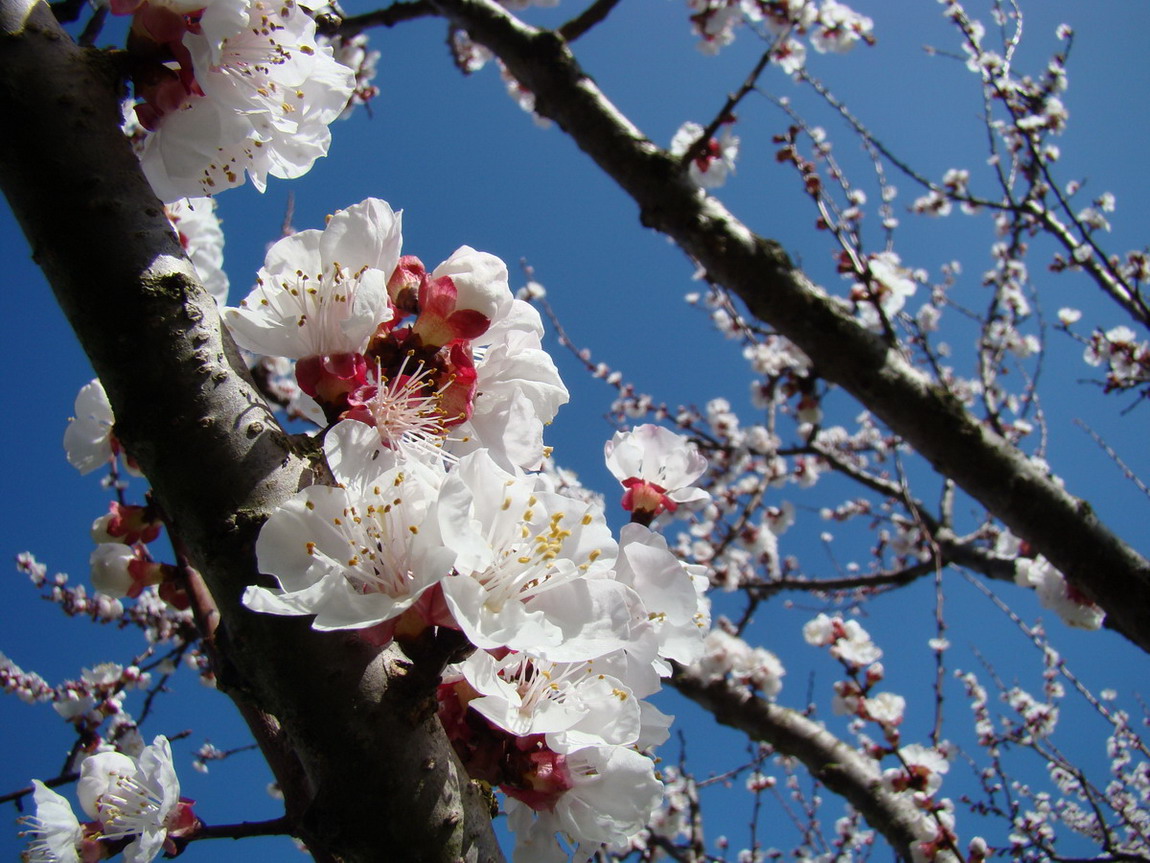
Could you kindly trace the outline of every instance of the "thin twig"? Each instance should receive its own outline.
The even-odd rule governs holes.
[[[78,40],[78,44],[85,47],[89,47],[93,46],[101,31],[109,11],[109,7],[103,5],[97,8],[85,26]]]
[[[788,29],[776,39],[764,52],[737,92],[729,95],[723,106],[704,130],[697,140],[693,142],[681,158],[680,162],[685,167],[701,155],[722,124],[733,120],[735,109],[745,96],[755,88],[759,79],[769,62],[776,48],[790,33]]]
[[[344,19],[330,35],[338,35],[344,37],[354,36],[371,27],[392,27],[404,22],[434,15],[434,11],[427,0],[400,0],[391,5],[368,13]]]
[[[1145,495],[1150,497],[1150,489],[1107,443],[1103,438],[1081,419],[1076,419],[1074,423],[1087,432],[1100,447],[1122,471],[1125,478],[1132,482]]]
[[[257,836],[286,835],[292,835],[296,827],[295,819],[284,816],[279,818],[256,822],[242,822],[233,824],[210,826],[204,825],[192,836],[196,840],[218,839],[225,838],[237,839]]]
[[[557,33],[568,42],[574,41],[603,21],[621,0],[596,0],[590,6],[576,17],[559,27]]]

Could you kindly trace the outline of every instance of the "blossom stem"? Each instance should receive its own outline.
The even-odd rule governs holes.
[[[296,827],[296,819],[286,816],[264,821],[242,822],[231,824],[210,826],[202,824],[193,836],[188,837],[190,842],[205,839],[238,839],[256,836],[283,835],[292,835]]]
[[[0,805],[11,802],[17,802],[18,811],[22,811],[22,799],[34,794],[35,788],[32,784],[0,795]],[[79,777],[79,771],[70,771],[51,779],[43,780],[42,785],[53,789],[76,781]]]

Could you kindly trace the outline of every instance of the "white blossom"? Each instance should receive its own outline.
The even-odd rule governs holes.
[[[354,73],[334,60],[331,48],[317,44],[313,19],[291,0],[278,4],[255,0],[246,7],[247,19],[237,31],[186,33],[183,44],[191,54],[198,89],[188,93],[178,108],[159,117],[156,130],[145,139],[141,159],[145,173],[159,197],[167,203],[186,196],[209,195],[244,183],[245,173],[262,192],[268,175],[290,180],[306,173],[317,158],[326,154],[330,141],[329,125],[344,110],[355,88]]]
[[[216,211],[216,202],[214,198],[201,197],[197,198],[181,198],[165,206],[165,212],[174,229],[181,244],[192,263],[200,280],[221,308],[226,305],[229,285],[227,274],[223,269],[223,251],[224,237]]]
[[[630,589],[609,577],[617,548],[600,510],[592,505],[536,489],[536,479],[505,472],[482,450],[463,457],[444,482],[438,514],[443,541],[455,554],[456,575],[442,582],[443,596],[456,621],[472,643],[484,649],[508,648],[529,651],[556,662],[592,658],[621,648],[641,602]]]
[[[32,837],[22,859],[30,863],[80,863],[80,845],[83,839],[84,832],[67,799],[48,788],[40,780],[33,780],[33,798],[36,805],[36,815],[23,817],[22,822],[31,829],[20,834]]]
[[[878,723],[888,725],[896,725],[901,722],[905,711],[906,703],[904,698],[894,693],[882,692],[863,700],[863,707],[868,717]]]
[[[560,407],[569,400],[569,394],[550,355],[542,347],[543,325],[538,311],[528,303],[517,299],[500,307],[487,331],[471,343],[475,361],[477,394],[470,419],[454,428],[447,450],[460,456],[479,448],[487,448],[492,458],[504,469],[539,469],[544,457],[543,427],[554,419]]]
[[[96,753],[83,761],[76,793],[83,809],[92,818],[100,821],[102,837],[110,839],[134,837],[123,853],[128,863],[149,863],[163,850],[171,822],[178,816],[180,790],[167,738],[158,735],[137,759],[114,751]]]
[[[280,589],[249,586],[242,597],[245,605],[254,611],[288,615],[316,615],[312,625],[316,630],[361,629],[398,618],[428,590],[451,572],[455,556],[442,542],[433,510],[443,476],[431,467],[414,461],[373,472],[372,450],[333,459],[332,470],[346,487],[310,486],[281,505],[262,527],[255,547],[260,570],[276,577]]]
[[[905,766],[894,767],[883,771],[883,784],[896,791],[905,791],[910,790],[933,795],[942,785],[942,776],[949,771],[949,761],[939,750],[917,744],[910,744],[899,749],[898,754]]]
[[[656,515],[664,511],[674,512],[680,505],[701,506],[710,500],[710,493],[692,486],[706,469],[707,461],[687,438],[662,427],[645,423],[628,432],[617,432],[605,446],[606,466],[627,489],[623,502],[624,509],[637,510]]]
[[[589,746],[565,753],[565,765],[570,777],[571,787],[559,796],[552,810],[537,812],[517,800],[507,800],[508,826],[516,835],[514,862],[568,859],[556,843],[556,834],[560,834],[577,847],[571,860],[586,861],[604,844],[625,844],[643,828],[662,799],[662,785],[655,776],[652,761],[629,748],[610,746]]]
[[[888,319],[902,310],[907,299],[916,292],[916,283],[912,273],[902,265],[899,256],[893,252],[880,252],[870,257],[867,263],[870,279],[865,283],[856,283],[852,290],[852,298],[856,301],[859,317],[866,326],[876,330],[881,324],[880,312]]]
[[[131,564],[138,559],[132,547],[118,542],[100,543],[92,552],[89,559],[92,586],[96,591],[113,598],[128,597],[133,587],[133,579],[129,569]]]
[[[725,126],[718,138],[711,138],[703,145],[688,165],[688,172],[693,182],[704,188],[717,188],[724,185],[729,175],[734,172],[739,146],[739,138],[731,133],[729,126]],[[677,130],[670,144],[669,151],[672,156],[682,158],[701,137],[706,129],[699,124],[688,120]]]
[[[506,313],[513,299],[509,286],[507,268],[503,261],[490,253],[481,252],[465,245],[455,251],[431,273],[431,278],[450,277],[458,293],[456,310],[466,309],[476,311],[491,321]]]
[[[360,352],[377,326],[391,318],[386,284],[399,260],[401,245],[401,213],[395,213],[385,201],[371,198],[334,214],[323,231],[312,229],[298,232],[276,242],[269,250],[251,293],[235,308],[224,309],[224,318],[239,346],[269,356],[296,358]]]
[[[702,657],[703,637],[710,627],[709,604],[704,595],[709,583],[704,566],[685,564],[671,552],[664,538],[643,525],[631,523],[622,527],[615,573],[619,581],[633,588],[642,600],[658,639],[659,656],[687,665]],[[664,676],[669,675],[670,667],[660,662]]]
[[[1106,613],[1080,592],[1072,587],[1062,574],[1043,557],[1032,559],[1019,557],[1015,563],[1015,580],[1017,584],[1034,588],[1042,606],[1055,612],[1068,625],[1079,629],[1095,630],[1100,628]]]
[[[79,390],[74,406],[75,416],[70,419],[64,437],[64,445],[69,463],[83,474],[87,474],[107,464],[114,454],[112,431],[114,416],[104,388],[98,379],[94,379]]]
[[[873,20],[856,12],[846,5],[835,0],[822,0],[816,25],[813,29],[810,37],[812,46],[819,52],[827,52],[844,53],[852,49],[858,41],[872,41]]]
[[[479,695],[468,705],[497,726],[519,737],[545,733],[553,749],[591,745],[631,745],[639,738],[641,720],[639,700],[622,680],[599,672],[587,662],[555,663],[521,653],[510,653],[499,661],[484,651],[475,651],[460,667],[460,671]]]

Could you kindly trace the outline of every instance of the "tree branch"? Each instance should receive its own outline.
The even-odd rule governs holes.
[[[195,833],[195,840],[222,839],[238,839],[253,836],[291,835],[293,826],[289,818],[279,818],[271,820],[258,822],[245,822],[223,825],[202,825]]]
[[[959,539],[946,529],[931,538],[937,547],[937,557],[906,566],[897,570],[888,570],[836,577],[812,578],[791,576],[775,580],[767,580],[747,586],[745,590],[759,600],[765,600],[783,591],[832,592],[864,588],[873,589],[905,586],[946,566],[958,565],[992,579],[1014,582],[1014,561],[997,556],[972,542]]]
[[[712,713],[719,722],[743,732],[751,739],[771,744],[779,753],[799,759],[814,777],[846,800],[865,817],[870,826],[879,831],[903,860],[912,860],[912,847],[920,841],[924,816],[910,801],[884,788],[874,764],[820,725],[795,711],[747,694],[726,681],[705,681],[694,671],[677,666],[670,682],[678,691]]]
[[[433,15],[434,11],[425,0],[399,0],[389,6],[343,20],[331,35],[349,37],[354,36],[367,29],[378,26],[392,27],[409,20]]]
[[[22,0],[0,0],[0,114],[6,121],[0,140],[0,185],[105,388],[116,416],[116,435],[148,475],[157,499],[220,610],[214,642],[232,671],[219,679],[231,698],[273,719],[304,770],[302,780],[285,789],[289,812],[300,812],[298,835],[310,846],[342,861],[501,859],[484,800],[465,776],[435,716],[433,689],[409,684],[418,673],[395,646],[381,651],[348,634],[320,634],[305,621],[250,613],[239,603],[244,587],[259,580],[253,546],[260,526],[279,503],[323,475],[322,460],[311,441],[285,435],[254,387],[231,340],[221,329],[214,302],[198,282],[120,127],[120,81],[105,54],[77,47],[59,27],[46,4]]]
[[[620,0],[596,0],[591,5],[576,17],[561,26],[558,31],[561,36],[569,42],[577,39],[605,20]]]
[[[520,22],[491,0],[428,0],[441,14],[500,57],[517,80],[536,95],[535,111],[555,122],[638,203],[642,223],[669,236],[705,270],[708,278],[740,296],[752,314],[771,325],[810,357],[824,379],[842,386],[927,459],[941,475],[949,477],[1053,563],[1081,592],[1104,608],[1113,627],[1150,652],[1150,563],[1100,522],[1087,503],[1069,494],[1021,453],[975,418],[941,385],[916,370],[899,351],[857,323],[847,303],[831,297],[796,268],[778,243],[755,235],[713,197],[702,195],[679,165],[617,110],[583,71],[561,38]]]

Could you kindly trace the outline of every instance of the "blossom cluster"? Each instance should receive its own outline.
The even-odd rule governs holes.
[[[52,690],[44,700],[51,700],[53,708],[63,719],[76,725],[82,735],[94,733],[106,720],[110,720],[108,729],[104,736],[122,749],[129,751],[142,747],[137,724],[124,707],[124,701],[129,689],[145,689],[151,684],[151,675],[133,664],[126,667],[106,661],[92,668],[84,668],[79,680],[70,680]]]
[[[844,667],[848,677],[835,683],[834,712],[855,717],[854,726],[859,733],[869,723],[875,723],[882,731],[883,743],[877,743],[860,734],[863,751],[878,762],[892,757],[896,764],[881,771],[880,783],[889,791],[905,797],[920,814],[912,826],[919,840],[912,848],[915,861],[948,861],[960,859],[955,853],[954,806],[950,799],[937,797],[954,748],[943,740],[932,746],[902,742],[901,728],[907,704],[902,696],[888,691],[876,692],[875,687],[886,676],[881,661],[882,651],[857,621],[820,614],[803,626],[803,636],[808,644],[825,647]]]
[[[180,799],[166,739],[159,737],[152,746],[146,746],[137,722],[124,703],[132,690],[149,690],[153,696],[180,657],[196,663],[204,658],[194,643],[198,638],[189,612],[175,610],[150,588],[126,609],[120,599],[98,592],[90,596],[82,585],[71,587],[65,574],[48,575],[47,568],[28,553],[18,556],[18,567],[67,614],[139,627],[151,646],[128,665],[106,662],[82,670],[79,677],[53,685],[0,653],[0,689],[30,703],[49,703],[62,720],[74,726],[78,741],[63,771],[80,770],[79,800],[92,821],[79,823],[67,800],[38,781],[33,781],[36,815],[24,819],[29,844],[22,859],[42,863],[71,863],[102,859],[122,852],[126,859],[146,863],[162,851],[177,851],[174,840],[188,835],[197,825],[187,802]],[[155,652],[165,642],[169,651],[156,659]]]
[[[1056,34],[1065,47],[1051,59],[1043,76],[1037,80],[1030,76],[1016,77],[1008,60],[1001,54],[985,45],[986,28],[980,21],[970,18],[959,2],[947,0],[945,15],[952,19],[963,35],[963,50],[967,57],[967,68],[981,77],[987,90],[1004,103],[1012,116],[1012,122],[994,125],[1012,152],[1019,152],[1033,144],[1033,153],[1042,153],[1053,161],[1058,157],[1058,151],[1041,141],[1046,132],[1057,134],[1065,129],[1069,114],[1060,97],[1069,85],[1064,64],[1074,32],[1065,25],[1058,26]]]
[[[688,166],[688,172],[693,182],[704,188],[717,188],[724,184],[729,174],[733,173],[738,154],[739,138],[731,134],[729,124],[725,124],[718,138],[711,137],[699,148],[697,143],[705,132],[704,128],[696,122],[688,121],[677,130],[670,144],[669,151],[672,156],[682,157],[697,148]]]
[[[1103,690],[1096,696],[1087,690],[1048,641],[1041,627],[1027,627],[1027,634],[1043,655],[1042,694],[1037,697],[1018,685],[1008,686],[996,678],[1000,700],[1008,709],[992,716],[987,691],[974,672],[955,671],[969,700],[979,744],[987,750],[991,761],[979,776],[985,791],[1008,789],[1015,802],[1010,809],[1010,833],[1000,854],[1054,856],[1067,830],[1131,856],[1144,856],[1150,845],[1150,820],[1141,801],[1150,787],[1146,743],[1132,727],[1129,713],[1110,704],[1118,695],[1114,690]],[[1066,689],[1063,681],[1069,681],[1112,729],[1105,743],[1108,779],[1100,782],[1065,757],[1063,744],[1054,742]],[[1007,750],[1014,747],[1035,752],[1044,760],[1051,784],[1050,790],[1038,790],[1028,782],[1010,778],[1004,769]]]
[[[112,0],[111,12],[134,17],[128,51],[133,56],[134,112],[141,130],[135,135],[143,169],[157,196],[170,205],[182,198],[209,195],[243,184],[246,176],[262,192],[269,175],[285,179],[303,176],[330,147],[329,125],[352,104],[371,98],[372,57],[360,42],[339,43],[340,58],[356,68],[337,61],[331,44],[318,38],[311,14],[292,0],[279,3],[257,0]]]
[[[1150,344],[1145,340],[1139,340],[1131,328],[1121,325],[1105,331],[1097,330],[1091,335],[1084,353],[1084,362],[1095,367],[1105,366],[1107,370],[1105,386],[1106,391],[1130,389],[1150,384]]]
[[[722,626],[726,622],[720,619],[715,627],[705,637],[703,655],[693,669],[707,683],[725,679],[735,688],[749,697],[752,693],[759,693],[769,699],[775,698],[782,689],[782,680],[786,672],[781,662],[774,653],[760,646],[752,647],[745,641]]]
[[[503,261],[464,245],[433,269],[402,251],[402,214],[374,198],[331,215],[324,229],[299,231],[271,245],[249,296],[220,314],[238,345],[273,364],[279,377],[294,377],[294,409],[317,422],[333,484],[306,487],[271,515],[256,540],[257,561],[270,582],[248,587],[242,601],[253,612],[310,616],[316,630],[353,630],[374,644],[407,644],[435,627],[458,631],[472,647],[467,658],[446,668],[438,692],[441,721],[472,775],[504,790],[521,857],[551,860],[566,842],[588,857],[603,844],[624,844],[644,827],[663,794],[647,751],[665,740],[670,719],[647,702],[676,662],[688,664],[700,658],[709,621],[704,569],[683,564],[650,524],[708,504],[708,494],[693,487],[708,463],[683,436],[649,424],[616,434],[605,446],[606,465],[619,480],[631,522],[614,538],[600,502],[551,468],[542,430],[569,396],[541,340],[544,329],[537,310],[512,295]],[[157,594],[178,607],[187,605],[179,572],[147,551],[163,527],[152,505],[128,505],[121,495],[93,525],[92,583],[100,596],[141,601]],[[112,410],[98,380],[82,389],[64,442],[71,462],[84,472],[119,463]],[[755,685],[778,691],[769,674]]]
[[[1096,630],[1100,628],[1105,617],[1105,612],[1068,581],[1063,574],[1041,555],[1032,557],[1025,553],[1028,549],[1023,542],[1008,531],[1003,530],[995,540],[995,551],[999,556],[1014,560],[1015,573],[1014,578],[1016,584],[1034,589],[1042,606],[1055,612],[1061,620],[1069,626],[1081,629]]]
[[[624,487],[623,507],[633,515],[616,541],[597,501],[564,495],[541,467],[546,454],[541,431],[569,396],[542,344],[539,312],[511,294],[506,267],[496,256],[464,246],[430,271],[417,257],[402,254],[401,216],[382,200],[370,199],[333,215],[323,230],[301,231],[272,245],[252,293],[222,314],[239,346],[256,353],[294,361],[297,384],[325,425],[323,448],[335,485],[307,487],[270,515],[255,545],[259,566],[276,584],[250,586],[242,599],[253,612],[312,616],[315,630],[354,630],[374,644],[407,644],[435,626],[461,632],[473,652],[445,670],[438,692],[441,721],[472,776],[504,790],[520,856],[547,860],[559,853],[557,834],[589,857],[603,843],[623,843],[642,828],[663,794],[645,750],[665,739],[670,719],[646,702],[674,661],[688,663],[699,655],[708,619],[701,568],[684,566],[649,525],[658,515],[705,503],[706,494],[690,487],[707,465],[680,435],[646,425],[608,442],[608,464]]]
[[[157,587],[160,597],[175,608],[183,610],[189,607],[185,589],[178,577],[174,566],[153,560],[147,546],[161,535],[162,524],[158,511],[152,504],[126,504],[121,491],[120,498],[111,502],[109,512],[93,521],[90,533],[96,547],[90,557],[92,584],[99,594],[110,599],[141,598],[147,588]],[[114,414],[100,380],[95,379],[81,389],[75,403],[76,414],[70,421],[64,436],[64,445],[69,462],[83,473],[89,473],[102,466],[115,465],[122,449],[113,431]],[[135,470],[131,459],[124,453],[125,467]]]
[[[873,42],[873,21],[836,0],[695,0],[687,0],[693,31],[700,38],[699,49],[712,55],[733,41],[738,27],[744,25],[765,32],[776,40],[771,59],[789,73],[802,67],[806,56],[806,45],[794,37],[805,36],[818,53],[843,53],[850,50],[857,42]]]
[[[181,654],[187,657],[199,649],[192,645],[199,638],[190,610],[175,608],[163,600],[155,588],[148,588],[142,591],[131,604],[125,604],[120,597],[111,596],[98,590],[90,593],[84,584],[71,585],[68,574],[59,573],[49,576],[46,566],[26,552],[17,556],[17,568],[28,576],[33,586],[44,590],[43,598],[55,604],[69,617],[86,617],[96,623],[115,623],[120,626],[133,625],[142,632],[151,650],[163,644],[174,654]]]
[[[500,266],[481,253],[462,249],[431,272],[389,247],[360,254],[372,239],[342,242],[359,228],[343,226],[344,236],[287,243],[261,273],[261,293],[229,317],[237,333],[249,324],[253,343],[269,337],[266,319],[239,313],[285,300],[279,314],[303,332],[334,309],[340,337],[371,320],[363,334],[270,356],[282,375],[299,362],[299,377],[290,401],[313,400],[315,414],[332,427],[323,446],[339,488],[303,496],[280,511],[261,543],[261,561],[279,587],[251,589],[249,606],[274,613],[316,615],[316,628],[355,629],[374,641],[403,640],[429,626],[458,629],[477,650],[447,672],[439,694],[443,719],[473,774],[505,789],[514,802],[524,847],[548,857],[556,832],[587,846],[628,834],[645,805],[619,806],[610,825],[582,817],[592,798],[617,796],[624,784],[647,791],[649,767],[635,754],[661,735],[644,700],[642,680],[664,673],[668,659],[697,656],[700,575],[685,566],[652,566],[648,549],[664,550],[641,520],[673,512],[684,500],[667,480],[667,461],[642,442],[652,425],[619,440],[643,455],[615,471],[625,487],[624,508],[642,514],[617,542],[600,539],[599,510],[586,500],[574,507],[546,476],[527,472],[545,465],[543,396],[511,387],[484,360],[497,347],[503,291],[485,291]],[[783,453],[773,423],[741,427],[729,403],[716,398],[704,411],[732,463],[756,464],[765,482],[729,486],[726,512],[735,512],[734,495],[791,482],[808,487],[835,463],[817,450],[832,441],[848,453],[856,436],[821,427],[820,396],[805,358],[778,335],[747,348],[763,378],[755,382],[755,407],[792,406],[808,449]],[[721,548],[728,585],[749,584],[754,571],[780,581],[794,567],[779,554],[778,537],[794,514],[783,504],[740,523],[728,542],[712,543],[701,524],[690,547],[697,560]],[[853,622],[820,620],[811,629],[840,659],[866,668],[863,682],[839,687],[836,708],[888,730],[897,727],[906,705],[898,695],[868,690],[878,678],[877,649]],[[116,505],[94,530],[103,544],[93,563],[94,583],[122,596],[140,595],[164,574],[134,550],[158,527]],[[858,313],[875,329],[902,310],[919,280],[889,251],[865,257],[852,292]],[[706,638],[703,657],[748,688],[775,695],[782,672],[719,629]],[[934,794],[947,765],[941,753],[911,744],[897,753],[901,766],[885,772],[889,788]],[[613,589],[624,597],[630,619],[589,631],[568,599],[585,599],[597,620]],[[734,163],[716,139],[689,166],[697,182],[706,186]],[[1015,259],[1002,246],[999,288],[1007,302],[1022,296]],[[836,522],[873,511],[862,498],[825,511]],[[1037,586],[1057,584],[1040,558],[1019,579]],[[364,207],[387,242],[399,230],[381,208]],[[1030,341],[988,328],[994,342],[1022,355]],[[474,274],[480,306],[460,305],[460,282]],[[665,589],[639,590],[663,577],[674,585],[672,609],[656,608]],[[521,533],[517,546],[491,503],[505,503]],[[910,554],[917,543],[918,524],[886,544]],[[534,366],[529,379],[559,399],[551,374]],[[299,555],[283,551],[301,531],[314,529]],[[738,331],[737,319],[716,306],[714,316],[728,332]],[[623,562],[639,556],[651,567],[629,577]],[[472,422],[490,406],[501,414],[487,425]],[[966,177],[951,177],[954,195],[966,195]],[[1083,212],[1079,219],[1102,228],[1101,214]],[[300,300],[294,318],[280,287]],[[505,326],[508,334],[533,331],[530,323]],[[859,434],[857,439],[879,451],[885,442]],[[523,569],[501,581],[514,556]],[[373,305],[381,278],[388,298]],[[504,403],[522,393],[518,414]],[[685,587],[684,571],[695,586],[694,602]],[[685,465],[690,452],[669,444]],[[621,583],[630,593],[592,583]],[[645,477],[644,458],[659,465]],[[702,131],[680,144],[681,156]],[[656,637],[640,624],[645,612]],[[1011,703],[1030,709],[1021,695]]]
[[[182,799],[168,739],[159,735],[150,746],[145,747],[134,757],[110,749],[92,753],[81,763],[77,794],[82,810],[90,820],[80,823],[67,799],[39,781],[34,781],[35,816],[23,818],[30,841],[23,858],[31,863],[73,863],[103,859],[121,851],[128,862],[147,863],[162,853],[173,857],[180,849],[176,841],[193,833],[200,826],[189,801]]]

